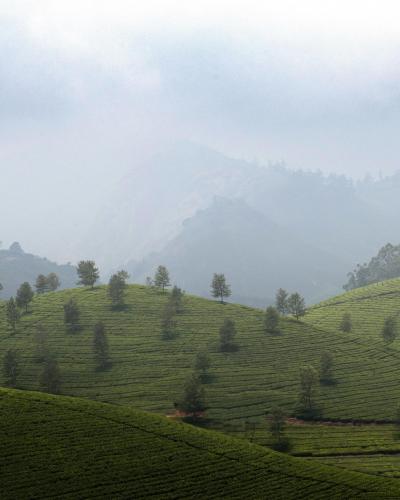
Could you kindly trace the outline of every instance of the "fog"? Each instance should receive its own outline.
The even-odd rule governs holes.
[[[200,4],[176,2],[88,1],[2,1],[0,7],[0,157],[1,238],[6,246],[18,239],[27,250],[64,262],[86,256],[85,237],[127,174],[138,171],[153,155],[184,139],[260,166],[283,161],[290,169],[318,170],[361,178],[369,173],[377,177],[392,174],[398,169],[399,87],[398,59],[400,36],[397,25],[400,9],[395,2],[278,2],[204,2]],[[144,257],[132,251],[132,258]],[[110,257],[109,267],[115,263]]]

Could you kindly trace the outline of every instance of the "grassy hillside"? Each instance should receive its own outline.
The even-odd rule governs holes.
[[[285,456],[242,441],[182,424],[170,422],[165,418],[120,407],[71,398],[0,389],[0,397],[2,417],[0,421],[0,457],[2,498],[93,498],[234,498],[392,498],[400,496],[400,482],[370,477]]]
[[[35,390],[39,388],[38,381],[42,365],[35,360],[34,332],[37,322],[43,323],[49,331],[49,349],[59,360],[63,381],[62,393],[70,395],[80,396],[166,414],[173,410],[173,403],[180,396],[185,379],[191,372],[195,355],[199,349],[206,349],[210,354],[212,362],[210,383],[205,385],[209,419],[226,422],[253,417],[260,417],[277,402],[290,413],[297,402],[299,367],[305,363],[312,363],[318,368],[321,353],[327,349],[335,356],[335,371],[336,385],[321,386],[317,398],[326,418],[347,418],[392,419],[400,397],[400,363],[397,354],[383,348],[379,342],[373,343],[331,331],[327,333],[306,324],[289,319],[282,321],[282,334],[278,336],[266,335],[263,329],[263,311],[237,305],[221,305],[215,302],[189,296],[185,298],[184,313],[178,316],[177,337],[171,341],[160,340],[160,316],[168,295],[145,287],[131,285],[127,294],[127,309],[117,312],[112,310],[104,286],[93,290],[75,289],[49,294],[35,298],[29,314],[23,316],[17,333],[14,337],[6,327],[4,305],[0,306],[0,357],[10,348],[17,348],[21,361],[21,371],[18,381],[20,388]],[[92,351],[93,326],[99,319],[105,322],[107,328],[113,365],[107,372],[95,372]],[[218,349],[218,330],[225,317],[233,318],[237,323],[239,351],[232,353],[221,353]],[[82,311],[83,330],[76,333],[66,333],[63,323],[63,305],[69,297],[75,297]]]
[[[339,331],[339,326],[344,313],[350,313],[353,325],[353,336],[368,342],[373,346],[383,346],[381,333],[385,318],[391,316],[399,318],[400,312],[400,279],[392,279],[353,290],[320,303],[309,309],[306,318],[307,322],[317,327],[330,331]],[[397,340],[386,349],[387,352],[400,350],[400,335]]]

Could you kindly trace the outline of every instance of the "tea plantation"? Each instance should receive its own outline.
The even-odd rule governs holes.
[[[400,319],[400,279],[392,279],[353,290],[322,302],[310,308],[307,313],[305,321],[315,326],[325,330],[338,332],[343,315],[349,312],[352,322],[352,335],[362,340],[367,341],[374,346],[383,346],[382,331],[385,319],[389,317]],[[400,351],[400,336],[385,350],[395,352]]]
[[[281,335],[269,335],[264,332],[262,311],[238,305],[219,303],[191,296],[185,296],[183,313],[177,316],[176,338],[169,340],[162,340],[160,330],[161,315],[168,295],[143,286],[131,285],[127,294],[127,307],[122,311],[112,310],[105,288],[67,290],[35,297],[28,314],[24,314],[14,336],[6,324],[4,302],[0,307],[0,358],[10,348],[17,349],[20,360],[20,372],[17,383],[20,389],[39,390],[39,376],[43,365],[36,360],[35,347],[35,329],[39,322],[47,328],[49,350],[59,361],[62,379],[62,394],[73,395],[165,414],[174,411],[173,403],[181,396],[183,383],[192,370],[195,355],[200,350],[208,350],[212,363],[209,380],[205,386],[208,417],[213,421],[225,422],[263,416],[274,404],[280,404],[290,415],[298,399],[299,367],[310,362],[318,369],[322,351],[331,351],[335,360],[334,376],[336,384],[320,387],[317,402],[322,409],[324,418],[393,420],[400,396],[400,358],[397,351],[385,348],[379,339],[321,329],[322,320],[315,326],[290,319],[281,321]],[[100,319],[106,324],[113,367],[103,372],[96,372],[92,354],[93,326]],[[218,345],[218,330],[226,317],[236,321],[238,351],[229,353],[220,353]],[[74,333],[67,332],[63,322],[63,304],[73,296],[81,309],[82,330]],[[318,308],[312,310],[306,320],[311,321]]]
[[[1,477],[0,494],[2,499],[63,498],[255,498],[293,499],[334,498],[400,498],[400,482],[346,471],[279,454],[241,440],[170,421],[164,417],[135,411],[126,407],[104,404],[80,399],[0,389],[0,463]]]

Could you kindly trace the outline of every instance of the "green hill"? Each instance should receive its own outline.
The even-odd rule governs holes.
[[[310,308],[306,316],[306,321],[313,326],[332,332],[338,332],[340,323],[344,313],[350,313],[352,321],[352,338],[354,337],[362,341],[367,341],[371,346],[384,348],[382,337],[382,329],[386,318],[391,317],[398,318],[400,314],[400,279],[396,278],[362,287],[332,298]],[[400,341],[398,337],[390,346],[383,351],[396,357],[400,346]],[[341,333],[343,339],[347,334]]]
[[[397,380],[400,373],[398,353],[384,348],[381,342],[331,331],[327,332],[308,324],[289,319],[282,320],[282,335],[270,336],[264,332],[262,311],[239,305],[221,305],[216,302],[189,296],[185,298],[183,314],[177,315],[177,337],[168,341],[160,339],[160,317],[168,295],[143,286],[130,286],[127,295],[127,309],[117,312],[112,310],[104,286],[92,290],[76,289],[47,294],[35,298],[29,314],[23,316],[17,334],[13,336],[6,326],[4,303],[0,309],[0,357],[10,348],[16,348],[21,359],[18,386],[24,389],[37,390],[42,365],[35,360],[35,325],[40,322],[47,328],[49,335],[48,345],[50,351],[59,361],[63,382],[62,393],[115,403],[164,414],[173,411],[173,402],[180,397],[185,379],[191,373],[195,355],[202,348],[210,353],[212,364],[210,371],[211,380],[205,385],[208,417],[216,424],[263,416],[273,405],[279,404],[290,414],[298,399],[299,367],[307,363],[318,367],[322,351],[330,351],[335,357],[335,373],[336,385],[319,387],[318,402],[325,418],[392,419],[400,397],[400,386]],[[113,366],[105,372],[96,372],[92,353],[93,325],[100,320],[104,321],[107,329]],[[237,323],[239,351],[232,353],[220,353],[218,347],[218,331],[225,317],[233,318]],[[74,297],[81,308],[83,330],[76,333],[66,333],[63,323],[63,305],[69,297]]]
[[[169,421],[165,418],[120,407],[66,397],[1,389],[0,394],[1,413],[0,431],[1,498],[6,499],[43,498],[47,497],[68,498],[260,498],[288,499],[295,498],[398,498],[400,494],[400,482],[372,477],[317,464],[306,463],[302,460],[282,455],[245,442],[216,433]]]

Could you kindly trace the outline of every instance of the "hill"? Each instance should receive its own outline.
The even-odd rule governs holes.
[[[312,464],[267,450],[247,442],[170,421],[165,418],[110,405],[69,398],[1,389],[0,394],[2,417],[0,421],[0,464],[2,472],[2,499],[55,497],[78,498],[209,498],[274,498],[278,499],[321,498],[387,498],[400,497],[400,483],[394,480],[377,478],[316,464]]]
[[[160,330],[161,315],[168,295],[143,286],[131,285],[127,293],[127,307],[121,311],[112,310],[105,287],[98,287],[93,290],[72,289],[35,297],[30,313],[23,316],[16,335],[12,335],[5,322],[5,304],[0,305],[0,358],[11,347],[19,352],[21,369],[17,384],[23,389],[36,390],[40,387],[38,381],[42,366],[36,359],[35,336],[36,325],[41,322],[48,330],[48,349],[59,361],[63,382],[62,392],[67,395],[80,396],[161,413],[173,412],[173,402],[180,397],[185,380],[192,371],[195,355],[200,350],[208,350],[211,360],[210,381],[205,385],[209,419],[213,422],[225,422],[263,416],[274,404],[280,404],[290,415],[298,399],[300,366],[311,363],[318,368],[322,352],[329,351],[335,356],[334,374],[337,384],[319,387],[318,401],[327,419],[393,419],[400,397],[400,387],[397,381],[400,371],[399,357],[396,351],[385,349],[380,340],[323,330],[289,318],[282,321],[280,335],[270,336],[263,331],[263,311],[239,305],[219,303],[191,296],[185,296],[183,313],[177,316],[176,337],[170,341],[162,340]],[[98,320],[103,321],[107,331],[113,365],[108,371],[96,372],[92,353],[93,327]],[[226,317],[236,321],[238,351],[231,353],[219,352],[218,331]],[[81,309],[82,331],[75,333],[66,332],[63,322],[63,304],[73,296]]]
[[[51,273],[56,273],[61,281],[61,288],[69,288],[75,286],[76,282],[76,271],[74,267],[70,265],[60,265],[50,261],[48,259],[40,257],[24,252],[18,243],[14,243],[8,250],[0,250],[0,282],[4,288],[1,293],[2,297],[8,297],[15,295],[16,291],[21,284],[26,281],[33,285],[38,275],[41,274],[47,275]]]
[[[350,313],[352,321],[352,336],[364,342],[366,341],[375,346],[380,344],[387,354],[397,355],[400,347],[400,339],[395,340],[390,346],[384,347],[381,333],[385,319],[390,317],[398,318],[400,311],[400,279],[397,278],[358,288],[315,305],[308,310],[305,321],[314,326],[332,332],[338,332],[340,323],[344,313]],[[346,339],[346,334],[341,333],[342,337]]]
[[[197,213],[191,218],[185,221],[181,233],[166,245],[162,251],[152,255],[138,265],[134,263],[127,266],[128,271],[140,281],[144,282],[147,276],[153,276],[158,264],[162,263],[166,265],[175,279],[187,290],[198,295],[209,297],[211,278],[214,272],[224,271],[232,287],[233,293],[232,300],[254,306],[261,307],[273,302],[276,290],[280,287],[302,291],[307,301],[316,302],[336,292],[340,288],[341,278],[345,272],[345,264],[334,256],[313,246],[291,232],[282,228],[241,200],[234,201],[221,198],[216,198],[210,207]]]

